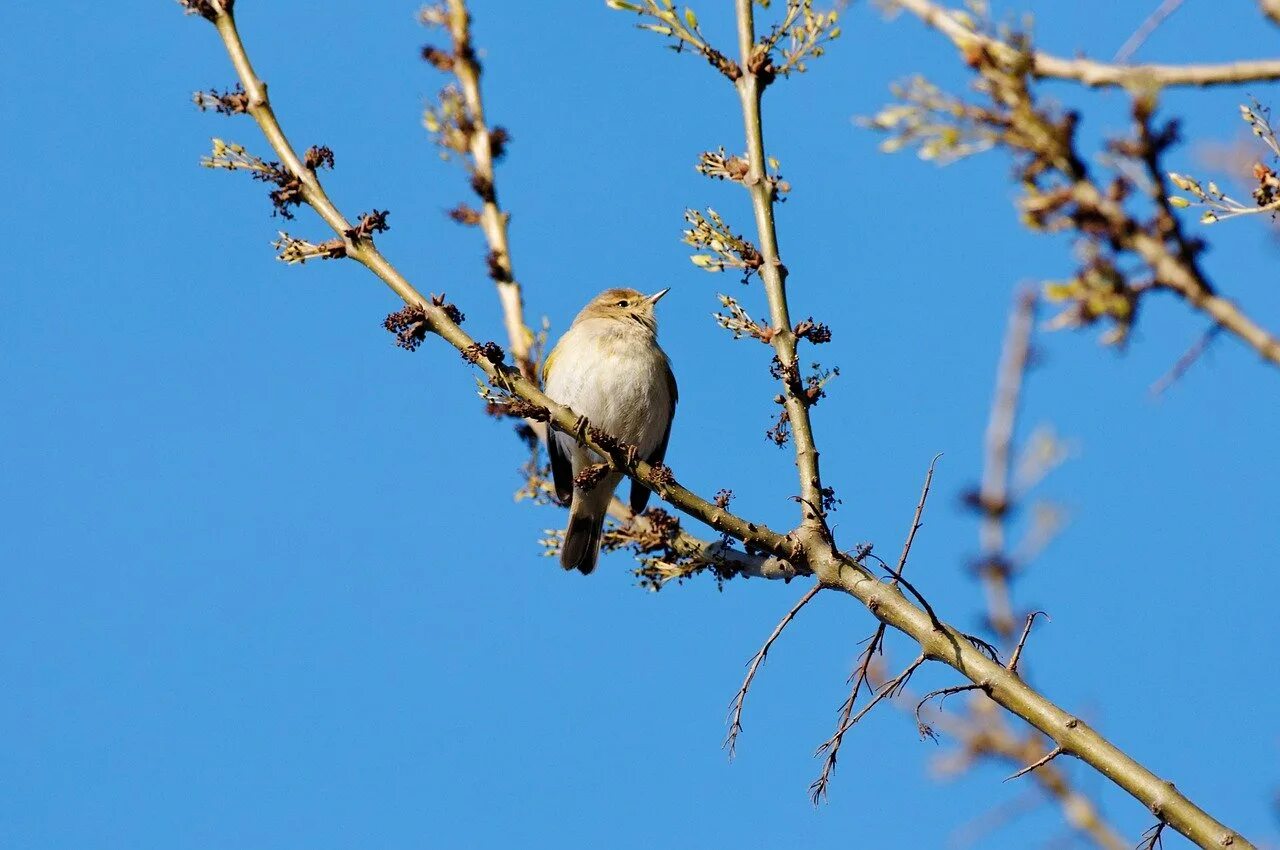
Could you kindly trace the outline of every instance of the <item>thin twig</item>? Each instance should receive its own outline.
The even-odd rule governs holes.
[[[751,685],[758,670],[763,663],[771,647],[800,610],[814,598],[824,586],[816,582],[782,618],[749,663],[747,674],[740,688],[731,703],[730,715],[731,719],[729,731],[722,746],[728,750],[729,759],[733,758],[735,754],[736,741],[742,730],[742,716],[745,706],[745,700]]]
[[[1128,62],[1131,57],[1155,31],[1162,24],[1181,7],[1183,0],[1164,0],[1160,4],[1129,37],[1113,57],[1113,62],[1122,65]]]
[[[942,704],[949,695],[982,689],[980,685],[973,683],[967,683],[962,685],[951,686],[926,693],[917,703],[914,710],[914,714],[918,729],[922,737],[936,738],[929,724],[925,723],[921,715],[922,710],[930,699],[939,698],[938,710],[941,711]]]
[[[1142,834],[1140,843],[1137,846],[1136,850],[1156,850],[1156,848],[1163,848],[1163,843],[1162,834],[1164,830],[1168,825],[1167,821],[1162,820],[1155,825],[1147,830]]]
[[[897,695],[907,684],[914,673],[927,660],[924,655],[920,655],[906,668],[891,680],[883,684],[865,706],[837,729],[835,734],[821,744],[815,752],[815,756],[828,754],[833,747],[837,747],[844,734],[855,725],[883,700]],[[816,804],[826,795],[831,773],[824,768],[823,773],[810,787],[811,800]]]
[[[1036,616],[1043,616],[1047,619],[1050,619],[1047,613],[1043,611],[1037,610],[1029,614],[1026,619],[1023,631],[1012,654],[1007,666],[1010,671],[1016,673],[1018,663],[1027,640]]]
[[[1008,777],[1003,781],[1007,782],[1027,774],[1045,765],[1065,752],[1064,748],[1059,745],[1051,750],[1041,758],[1016,772]]]
[[[1031,73],[1036,77],[1073,80],[1091,87],[1127,87],[1139,84],[1161,87],[1233,85],[1280,79],[1280,60],[1262,60],[1222,64],[1150,65],[1125,65],[1109,64],[1086,59],[1065,59],[1037,50],[1033,55]],[[892,0],[893,4],[912,13],[927,25],[939,31],[962,49],[979,46],[1006,56],[1015,55],[1015,49],[996,38],[977,32],[952,10],[929,0]]]
[[[834,772],[846,730],[852,725],[850,721],[858,696],[864,686],[870,687],[869,678],[874,657],[878,652],[883,653],[883,644],[886,632],[886,625],[881,621],[859,657],[854,669],[847,681],[853,682],[850,693],[842,703],[837,723],[837,730],[819,750],[825,757],[819,777],[810,785],[811,798],[815,804],[828,796],[829,783]]]
[[[1214,324],[1204,331],[1161,378],[1151,385],[1149,393],[1153,398],[1161,395],[1183,378],[1208,350],[1213,342],[1224,328],[1221,324]]]
[[[932,627],[935,632],[946,633],[946,628],[926,598],[908,581],[899,574],[895,573],[887,567],[883,567],[893,578],[893,583],[901,584],[916,600],[928,616]],[[960,634],[968,640],[973,640],[972,636]],[[980,648],[978,644],[974,644],[975,648]]]
[[[920,497],[915,509],[910,529],[907,536],[894,573],[894,582],[900,578],[907,562],[916,534],[922,525],[921,519],[928,497],[937,461],[943,454],[939,453],[932,459],[927,472]]]
[[[867,684],[873,659],[877,652],[882,653],[886,629],[885,623],[880,622],[868,642],[848,680],[852,685],[849,695],[842,704],[837,724],[837,731],[826,743],[824,763],[819,777],[811,786],[811,793],[816,803],[819,797],[825,798],[831,777],[835,768],[842,743],[857,699],[863,686]],[[899,583],[906,566],[916,534],[922,525],[922,516],[931,488],[931,484],[937,461],[942,456],[940,452],[931,460],[904,544],[890,585]]]

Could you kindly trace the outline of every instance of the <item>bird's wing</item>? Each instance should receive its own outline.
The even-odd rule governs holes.
[[[669,361],[664,358],[665,376],[670,402],[670,406],[665,429],[657,447],[646,459],[651,464],[662,463],[665,457],[671,432],[671,428],[678,396],[678,387]],[[633,479],[630,494],[630,507],[633,512],[638,514],[645,510],[651,491],[646,487]]]
[[[556,432],[547,424],[547,447],[555,492],[560,502],[567,506],[571,504],[573,492],[573,474],[571,457],[564,452]],[[547,379],[558,353],[559,344],[545,358],[542,369],[543,387],[547,385]]]
[[[556,432],[548,427],[547,434],[547,446],[555,492],[558,499],[565,506],[571,505],[573,492],[573,474],[571,458],[565,453]]]

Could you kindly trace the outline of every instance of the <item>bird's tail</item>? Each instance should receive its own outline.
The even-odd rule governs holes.
[[[584,575],[590,574],[596,567],[605,515],[605,511],[592,506],[582,505],[580,501],[575,501],[561,550],[561,566],[567,570],[577,569]]]

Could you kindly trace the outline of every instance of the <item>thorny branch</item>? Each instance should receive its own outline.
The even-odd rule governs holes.
[[[1017,673],[1018,669],[1018,664],[1035,620],[1036,616],[1044,616],[1048,620],[1048,615],[1043,611],[1036,610],[1027,615],[1024,627],[1021,635],[1007,665],[1008,669],[1012,672]]]
[[[1025,767],[1019,770],[1005,779],[1006,782],[1023,776],[1047,764],[1067,751],[1060,745],[1055,747],[1043,756]]]
[[[855,558],[834,548],[819,515],[806,515],[802,536],[785,535],[737,516],[682,487],[669,467],[639,461],[634,450],[599,430],[580,427],[580,417],[544,395],[533,380],[504,363],[504,352],[494,343],[479,344],[457,325],[443,306],[433,303],[412,286],[376,247],[370,235],[351,225],[327,196],[314,170],[305,167],[281,128],[269,102],[266,87],[252,67],[233,17],[229,0],[186,0],[186,6],[215,24],[247,97],[247,110],[264,133],[288,174],[297,180],[298,195],[343,239],[347,257],[369,268],[413,309],[420,310],[429,332],[442,338],[520,406],[519,415],[545,422],[577,440],[678,509],[761,551],[805,565],[826,586],[841,589],[863,603],[879,620],[911,637],[922,649],[915,663],[886,686],[877,698],[905,683],[907,675],[930,658],[945,663],[988,691],[992,699],[1024,719],[1159,813],[1162,820],[1203,846],[1253,847],[1250,843],[1209,816],[1195,804],[1072,715],[1062,710],[975,646],[963,633],[942,623],[908,600],[896,586],[879,581]],[[765,280],[776,327],[790,329],[769,204],[756,204],[757,217],[765,256]],[[743,77],[753,82],[740,86],[748,128],[748,155],[757,178],[763,171],[763,146],[759,120],[759,96],[766,66],[747,61]],[[792,421],[803,450],[797,455],[803,476],[804,497],[809,506],[821,505],[822,496],[806,409],[797,407]],[[741,48],[745,59],[754,57],[751,0],[737,0]],[[794,339],[789,330],[781,330],[779,336],[794,351]]]
[[[869,686],[869,679],[876,654],[882,655],[886,633],[886,623],[879,622],[871,637],[866,642],[866,647],[859,655],[853,671],[847,680],[852,684],[849,695],[841,705],[836,733],[819,748],[819,753],[824,756],[821,772],[810,786],[810,798],[815,805],[829,796],[829,789],[845,734],[852,725],[851,718],[858,697],[864,686]],[[937,461],[942,455],[937,455],[931,461],[901,554],[894,570],[891,585],[899,582],[906,567],[917,532],[922,526],[922,517],[930,491]]]
[[[761,647],[749,662],[748,671],[740,688],[731,703],[730,712],[730,727],[723,745],[728,751],[730,760],[735,754],[736,741],[742,730],[742,717],[745,706],[745,700],[756,673],[765,660],[770,649],[787,625],[792,621],[802,608],[814,598],[822,588],[821,583],[815,583],[783,617]]]
[[[876,689],[873,698],[855,714],[843,719],[834,734],[820,745],[815,752],[815,756],[824,755],[830,760],[831,768],[834,769],[833,750],[838,748],[844,735],[882,701],[887,698],[891,699],[901,694],[909,682],[910,678],[928,659],[924,654],[915,658],[902,672]],[[816,804],[826,795],[830,779],[830,772],[824,763],[823,773],[810,787],[811,800]]]

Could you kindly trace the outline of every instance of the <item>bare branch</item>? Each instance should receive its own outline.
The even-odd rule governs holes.
[[[1125,42],[1113,57],[1113,62],[1119,64],[1125,64],[1150,36],[1171,16],[1181,7],[1183,0],[1162,0],[1159,6],[1151,13]]]
[[[874,696],[864,707],[842,724],[830,738],[823,742],[815,752],[815,756],[827,754],[838,748],[845,733],[855,725],[885,698],[893,698],[901,692],[915,672],[927,659],[921,654],[899,674],[879,688]],[[816,805],[826,796],[832,771],[835,765],[835,758],[828,758],[820,776],[810,787],[811,800]]]
[[[972,683],[952,686],[928,692],[915,704],[914,715],[921,738],[927,737],[936,740],[936,736],[933,731],[931,726],[923,720],[921,713],[928,701],[934,698],[939,698],[939,712],[947,696],[959,693],[983,689],[980,685]]]
[[[1141,842],[1137,845],[1136,850],[1156,850],[1156,848],[1163,848],[1163,843],[1162,834],[1168,823],[1162,820],[1143,833]]]
[[[850,719],[857,699],[864,685],[868,684],[873,659],[878,652],[882,654],[886,628],[882,621],[867,643],[847,681],[852,683],[851,691],[841,706],[836,733],[819,749],[825,753],[824,763],[819,777],[811,786],[811,795],[816,803],[819,798],[826,798],[830,781],[834,771],[845,733],[851,724]],[[922,516],[930,490],[937,461],[942,455],[938,454],[931,460],[909,530],[891,582],[895,584],[901,580],[916,534],[922,525]]]
[[[756,673],[767,656],[769,650],[787,626],[804,606],[812,600],[823,587],[820,583],[815,583],[782,618],[759,650],[750,661],[747,674],[739,690],[731,703],[731,717],[730,728],[722,747],[727,748],[730,760],[735,754],[736,741],[742,730],[741,720],[745,705],[745,700]]]
[[[1047,764],[1054,759],[1065,752],[1063,746],[1057,746],[1050,751],[1043,757],[1032,763],[1006,778],[1005,782],[1018,778],[1039,768]]]
[[[1115,65],[1084,59],[1063,59],[1037,50],[1033,55],[1032,76],[1072,80],[1091,87],[1163,87],[1232,85],[1280,79],[1280,60],[1262,60],[1215,65],[1211,64],[1165,65]],[[958,12],[927,0],[891,0],[892,5],[905,9],[944,35],[964,51],[980,48],[1007,56],[1015,52],[1014,48],[995,38],[975,31]]]
[[[932,459],[927,472],[920,497],[914,512],[913,519],[894,573],[894,581],[900,579],[908,559],[916,534],[922,525],[921,519],[928,497],[937,461],[943,455],[939,453]]]
[[[1007,668],[1012,672],[1016,673],[1018,663],[1027,640],[1036,616],[1043,615],[1047,620],[1049,618],[1046,612],[1037,610],[1031,613],[1027,616],[1023,631],[1008,663]]]
[[[1208,350],[1223,329],[1222,325],[1214,324],[1197,337],[1196,341],[1184,352],[1167,372],[1149,388],[1149,394],[1154,397],[1160,396],[1184,377]]]
[[[877,653],[882,653],[886,627],[882,621],[867,642],[866,648],[861,652],[847,681],[852,682],[851,691],[842,704],[837,724],[837,732],[818,750],[825,754],[823,766],[819,776],[810,786],[811,797],[814,803],[827,798],[829,785],[834,772],[845,732],[851,725],[850,719],[858,697],[863,687],[869,685],[872,664]]]

